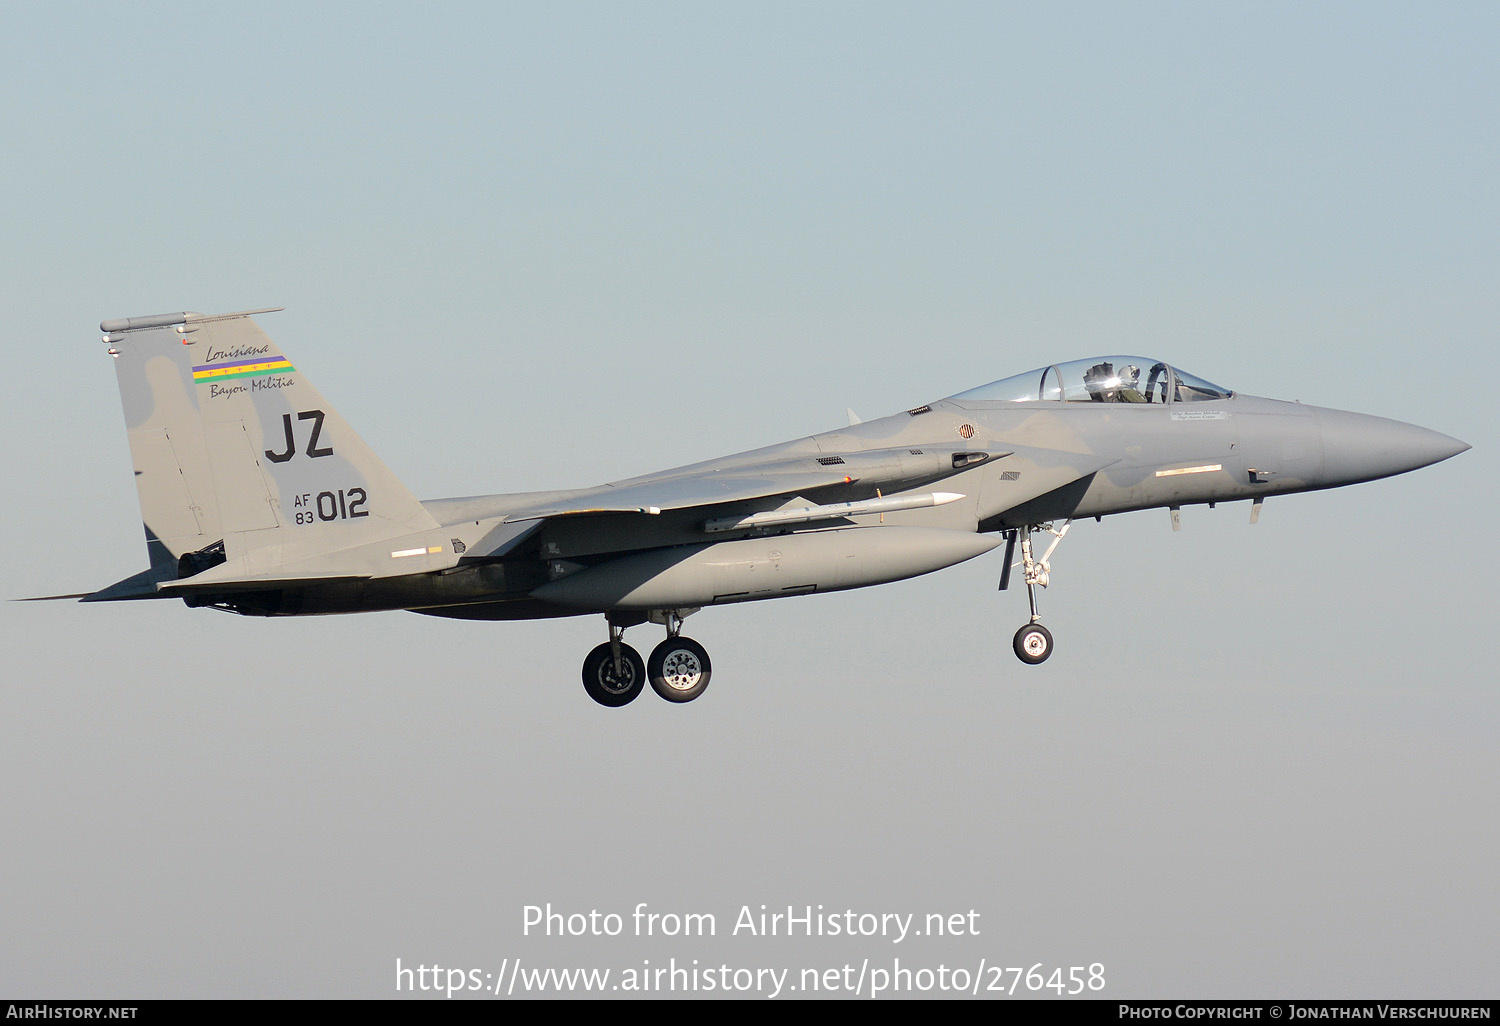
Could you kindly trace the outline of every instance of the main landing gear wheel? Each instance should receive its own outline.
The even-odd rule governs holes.
[[[1017,656],[1024,662],[1030,664],[1040,664],[1049,657],[1053,649],[1053,638],[1049,631],[1039,623],[1030,623],[1019,629],[1014,638],[1014,649]]]
[[[619,644],[619,665],[617,670],[612,643],[606,642],[593,649],[585,659],[582,671],[583,685],[589,696],[604,706],[619,707],[628,704],[643,690],[646,679],[646,668],[643,659],[635,649],[627,645]]]
[[[677,636],[670,636],[653,650],[648,663],[649,679],[654,690],[663,698],[671,702],[684,703],[694,700],[702,694],[708,685],[711,677],[711,662],[705,649],[693,639]]]

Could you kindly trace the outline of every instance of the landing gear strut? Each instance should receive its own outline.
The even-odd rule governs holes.
[[[1023,662],[1034,665],[1043,662],[1051,655],[1054,645],[1052,635],[1040,622],[1036,588],[1047,588],[1050,578],[1050,558],[1072,524],[1070,519],[1059,529],[1054,529],[1051,524],[1031,525],[1007,531],[1006,563],[999,588],[1004,591],[1008,586],[1012,559],[1018,537],[1020,542],[1022,574],[1027,587],[1031,614],[1029,622],[1017,631],[1013,644],[1015,653]],[[1033,557],[1031,538],[1033,532],[1043,530],[1053,535],[1054,539],[1039,560]]]
[[[607,614],[610,641],[595,648],[584,661],[583,684],[589,696],[603,705],[617,707],[630,703],[642,690],[647,679],[660,697],[675,703],[687,703],[699,697],[707,687],[711,676],[711,662],[705,648],[693,640],[679,635],[683,619],[698,609],[676,609],[641,613]],[[625,628],[649,620],[666,626],[668,637],[653,650],[648,661],[643,661],[637,651],[621,641]]]
[[[610,620],[608,624],[610,640],[592,650],[584,661],[582,672],[583,685],[589,696],[602,705],[616,707],[628,704],[642,691],[646,680],[646,666],[639,653],[622,641],[624,627]]]

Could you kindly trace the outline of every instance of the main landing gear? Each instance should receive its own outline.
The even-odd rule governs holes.
[[[1023,662],[1034,665],[1042,663],[1051,655],[1054,645],[1051,633],[1041,624],[1038,610],[1036,588],[1047,587],[1050,577],[1050,558],[1072,524],[1070,519],[1058,531],[1051,524],[1033,525],[1006,531],[1007,544],[1004,568],[999,586],[1000,590],[1007,590],[1014,552],[1019,537],[1024,581],[1027,587],[1031,613],[1029,622],[1017,631],[1013,643],[1015,653]],[[1033,557],[1031,538],[1033,532],[1044,530],[1053,535],[1054,539],[1039,560]]]
[[[697,609],[653,611],[649,614],[606,614],[610,640],[592,650],[584,661],[582,675],[584,688],[591,698],[605,706],[618,707],[629,703],[642,691],[647,679],[658,695],[671,702],[684,703],[694,700],[706,690],[711,676],[711,662],[705,648],[693,640],[679,635],[683,619]],[[643,660],[635,649],[622,642],[625,628],[648,620],[665,625],[668,637],[653,650],[648,660]]]

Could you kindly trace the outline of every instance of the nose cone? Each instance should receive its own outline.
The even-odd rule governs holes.
[[[1316,415],[1324,443],[1324,475],[1330,486],[1377,479],[1414,470],[1446,459],[1470,449],[1468,444],[1444,434],[1414,425],[1379,417],[1330,409],[1316,409]]]

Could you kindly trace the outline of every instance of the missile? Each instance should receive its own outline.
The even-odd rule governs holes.
[[[832,504],[766,511],[741,517],[728,517],[711,519],[704,522],[701,529],[706,533],[711,533],[803,523],[826,519],[851,517],[872,514],[881,514],[903,510],[938,506],[964,498],[962,493],[936,492],[909,496],[895,496]]]

